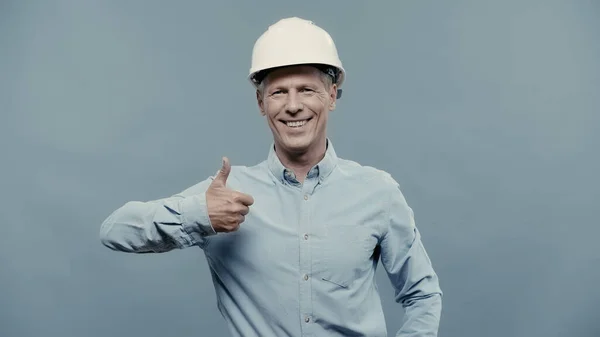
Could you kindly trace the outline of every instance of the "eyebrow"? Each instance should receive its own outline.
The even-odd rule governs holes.
[[[307,88],[305,87],[311,88],[315,88],[318,86],[317,85],[313,83],[301,82],[301,83],[291,86],[278,85],[274,85],[269,91],[280,90],[289,90],[289,88]]]

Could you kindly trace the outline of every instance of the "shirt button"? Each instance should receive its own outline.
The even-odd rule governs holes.
[[[308,198],[308,195],[304,195],[304,200],[308,200],[309,196]]]
[[[304,280],[308,280],[309,278],[310,277],[306,274],[303,276]]]
[[[309,237],[308,234],[304,234],[304,239],[307,240],[308,240]]]
[[[308,323],[310,322],[310,317],[306,316],[308,317],[305,317],[305,322]]]

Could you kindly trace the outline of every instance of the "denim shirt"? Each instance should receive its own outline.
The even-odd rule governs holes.
[[[210,177],[171,197],[150,201],[131,201],[114,211],[102,224],[100,234],[102,244],[113,250],[132,253],[159,253],[190,247],[199,247],[203,251],[210,269],[220,311],[232,336],[280,337],[285,336],[356,336],[387,337],[386,324],[375,278],[377,265],[381,262],[395,290],[395,300],[405,312],[402,328],[394,335],[405,337],[437,337],[442,304],[442,292],[414,221],[413,213],[394,179],[386,172],[338,157],[329,139],[326,154],[308,173],[304,183],[300,183],[291,171],[284,167],[271,146],[266,160],[254,166],[233,166],[226,187],[252,195],[255,201],[239,230],[229,233],[216,233],[212,227],[207,211],[205,192],[214,177]],[[399,313],[387,319],[398,320],[403,316]]]

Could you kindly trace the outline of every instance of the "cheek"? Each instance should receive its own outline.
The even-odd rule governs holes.
[[[328,105],[324,105],[319,101],[320,102],[315,102],[312,104],[307,104],[306,107],[315,114],[320,124],[323,121],[327,120],[329,110],[329,106]]]
[[[304,100],[304,106],[315,112],[319,115],[321,115],[325,114],[329,110],[331,106],[331,102],[325,97],[319,95],[315,95]]]
[[[268,119],[272,119],[276,117],[277,113],[277,112],[276,108],[275,110],[272,104],[265,104],[263,107],[263,113]]]
[[[265,107],[264,114],[267,120],[268,124],[272,127],[279,127],[281,123],[277,121],[277,119],[279,115],[278,111],[273,109],[273,107],[269,108]]]
[[[278,122],[273,116],[269,115],[267,115],[268,123],[270,127],[279,127]]]
[[[322,112],[319,117],[319,126],[322,128],[324,128],[327,122],[328,118],[327,112],[325,111],[326,112]]]
[[[271,100],[268,100],[263,103],[263,110],[266,115],[270,117],[275,117],[283,109],[284,105],[282,102],[275,101]]]

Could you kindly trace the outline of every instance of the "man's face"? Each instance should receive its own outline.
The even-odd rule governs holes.
[[[337,89],[336,85],[326,85],[322,79],[322,73],[316,68],[309,66],[294,66],[275,70],[266,77],[262,93],[257,91],[258,104],[262,114],[266,117],[270,128],[273,134],[276,148],[289,153],[304,153],[325,143],[326,135],[326,127],[329,111],[335,110],[335,105]]]

